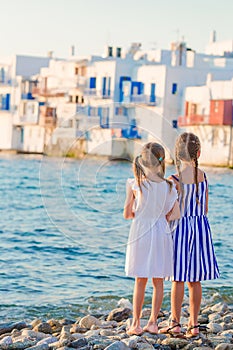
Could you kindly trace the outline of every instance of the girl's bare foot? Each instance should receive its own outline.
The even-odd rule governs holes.
[[[148,323],[143,329],[144,332],[147,332],[153,334],[157,334],[158,332],[158,327],[156,322],[148,322]]]
[[[127,330],[126,334],[127,332],[127,335],[131,336],[132,335],[136,335],[138,336],[143,334],[143,329],[139,326],[132,326]]]

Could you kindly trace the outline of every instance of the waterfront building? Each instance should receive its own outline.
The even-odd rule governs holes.
[[[32,87],[36,82],[30,79],[32,75],[39,73],[41,66],[47,66],[49,62],[49,58],[45,57],[36,57],[17,55],[14,56],[6,59],[0,58],[0,143],[0,149],[6,151],[13,150],[29,152],[43,152],[43,147],[41,141],[44,130],[38,126],[38,101],[34,100],[32,93]]]
[[[233,166],[233,143],[232,139],[233,123],[233,79],[229,80],[212,80],[212,76],[208,75],[206,84],[202,86],[194,86],[186,88],[185,93],[185,102],[183,115],[178,118],[178,123],[181,128],[194,133],[198,135],[201,141],[203,148],[202,154],[200,160],[203,164],[222,166]]]

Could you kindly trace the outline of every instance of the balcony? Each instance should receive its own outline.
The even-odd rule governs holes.
[[[85,76],[76,76],[76,87],[79,88],[86,88],[87,84],[87,77]]]
[[[39,121],[39,125],[45,127],[51,128],[55,128],[56,127],[57,119],[56,117],[41,115],[40,114]]]
[[[32,95],[36,96],[49,97],[63,97],[65,96],[65,92],[64,91],[60,91],[56,89],[45,89],[37,87],[33,87],[32,90]]]
[[[141,104],[149,106],[155,106],[157,105],[156,101],[155,96],[150,96],[142,94],[138,94],[140,95],[131,95],[130,98],[131,103]]]
[[[29,93],[22,93],[21,95],[21,99],[26,100],[32,100],[35,98],[33,97],[31,92],[27,92]]]
[[[178,117],[178,126],[183,127],[183,126],[200,125],[204,125],[209,124],[209,115],[205,115],[191,114],[193,115],[182,116]]]

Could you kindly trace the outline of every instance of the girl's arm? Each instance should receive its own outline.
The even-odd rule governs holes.
[[[130,219],[134,218],[133,206],[135,198],[134,193],[128,182],[127,181],[126,188],[126,198],[124,206],[124,210],[123,215],[125,219]]]

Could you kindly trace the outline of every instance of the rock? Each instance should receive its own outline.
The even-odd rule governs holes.
[[[9,345],[13,343],[12,337],[10,336],[6,336],[0,340],[0,348],[2,349],[6,349]]]
[[[137,345],[137,349],[145,350],[154,349],[154,346],[148,343],[138,343]]]
[[[14,329],[20,330],[27,327],[27,324],[24,322],[18,322],[16,323],[4,323],[0,324],[0,335],[3,334],[10,332]]]
[[[101,324],[101,328],[116,328],[118,325],[119,324],[115,321],[102,321]]]
[[[229,310],[228,305],[225,303],[219,302],[221,303],[216,304],[213,306],[212,306],[211,310],[212,308],[212,312],[217,312],[223,314],[227,311]]]
[[[96,325],[99,326],[101,325],[101,321],[95,317],[90,315],[88,315],[84,317],[79,321],[79,325],[80,327],[90,329],[92,325]]]
[[[215,350],[232,350],[233,348],[233,344],[226,343],[222,343],[218,345],[215,347]]]
[[[38,341],[42,340],[43,339],[48,337],[48,334],[45,334],[41,332],[37,332],[33,330],[28,330],[26,329],[22,331],[22,336],[29,338],[33,338],[37,340]]]
[[[67,325],[71,325],[76,323],[76,320],[64,318],[65,319],[60,320],[59,322],[62,326]]]
[[[131,337],[129,338],[123,339],[122,342],[124,342],[129,348],[133,349],[137,348],[137,340],[136,342],[135,338]]]
[[[132,303],[128,300],[130,299],[121,298],[118,302],[117,304],[119,308],[128,308],[132,310],[133,308]]]
[[[126,350],[130,349],[124,342],[120,341],[115,341],[115,342],[106,347],[105,350]]]
[[[214,349],[211,347],[201,346],[199,347],[193,347],[192,350],[204,350],[202,349],[206,350],[210,350]]]
[[[52,329],[50,325],[51,324],[48,324],[47,322],[43,322],[38,324],[32,329],[37,332],[42,332],[47,334],[51,334],[52,333]]]
[[[198,323],[201,324],[207,324],[209,321],[208,316],[204,314],[202,314],[198,316]]]
[[[221,325],[217,323],[211,322],[208,325],[207,323],[208,330],[207,328],[208,333],[212,333],[216,334],[222,331],[223,330]]]
[[[171,349],[175,349],[184,347],[184,346],[188,345],[189,341],[185,339],[175,338],[167,338],[162,341],[162,345],[167,345],[171,347]]]
[[[129,318],[129,315],[130,317],[132,313],[131,309],[127,308],[115,308],[117,309],[113,309],[109,314],[107,318],[107,321],[115,320],[115,321],[119,322],[121,321]]]
[[[37,343],[37,345],[48,344],[50,344],[58,341],[58,338],[53,336],[48,337],[41,340]]]
[[[220,335],[224,336],[233,337],[233,329],[228,329],[230,330],[226,330],[220,333],[222,334]]]
[[[33,328],[37,325],[43,322],[43,321],[37,318],[33,320],[30,324],[32,327]]]
[[[28,339],[26,340],[22,342],[23,341],[18,341],[11,344],[6,348],[8,349],[17,350],[21,350],[32,347],[32,346],[36,345],[36,340],[32,340]]]
[[[204,313],[204,315],[208,315],[212,313],[212,308],[209,306],[205,308],[201,311],[202,316]]]
[[[24,329],[22,332],[22,336],[28,338],[33,338],[37,340],[38,341],[42,340],[40,339],[48,338],[48,334],[45,334],[41,332],[37,332],[30,329]]]
[[[98,336],[100,332],[100,329],[96,330],[90,330],[85,333],[85,337],[89,337]]]
[[[38,345],[38,344],[34,346],[28,348],[26,349],[35,350],[48,350],[49,349],[49,345],[46,343],[42,344]]]
[[[214,322],[218,323],[217,321],[221,322],[222,318],[221,320],[221,315],[218,313],[213,313],[208,316],[209,322]]]
[[[87,339],[83,338],[80,338],[80,339],[73,341],[69,346],[73,348],[81,348],[87,345],[88,345],[88,343]]]
[[[115,331],[112,329],[101,329],[99,334],[102,336],[112,336],[116,335],[116,331]]]
[[[70,329],[70,331],[71,335],[73,333],[86,333],[88,330],[88,328],[84,328],[79,326],[78,324],[74,324]]]
[[[51,326],[52,330],[53,333],[61,331],[62,327],[62,326],[59,321],[58,321],[54,319],[51,319],[46,322]]]
[[[233,314],[229,313],[231,314],[228,314],[222,317],[222,321],[226,323],[232,323],[233,319]]]

